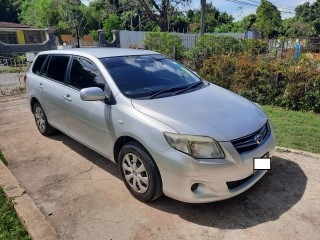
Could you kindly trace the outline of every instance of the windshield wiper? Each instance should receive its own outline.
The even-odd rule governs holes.
[[[181,93],[196,87],[204,83],[202,82],[204,81],[201,81],[197,82],[187,86],[187,87],[182,89],[182,90],[176,92],[174,95],[177,95]]]
[[[164,93],[176,91],[181,89],[185,89],[187,87],[183,86],[179,86],[181,87],[172,87],[167,89],[161,90],[150,95],[149,98],[152,99],[159,95]]]

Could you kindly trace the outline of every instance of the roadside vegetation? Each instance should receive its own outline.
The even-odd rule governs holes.
[[[266,105],[262,107],[270,119],[276,135],[276,145],[283,147],[307,151],[315,153],[320,153],[320,147],[319,143],[320,135],[320,114],[316,114],[311,112],[303,112],[288,110],[282,108],[269,106]]]
[[[0,159],[7,167],[8,163],[4,156],[3,155],[1,149],[0,152]]]
[[[318,68],[319,62],[311,59],[306,55],[299,60],[295,60],[291,58],[277,59],[270,55],[253,55],[246,52],[241,54],[234,54],[216,55],[211,57],[205,61],[203,66],[200,70],[200,74],[204,79],[223,87],[231,90],[261,105],[273,105],[293,110],[312,111],[320,114],[320,72]]]
[[[0,240],[31,240],[31,239],[27,232],[21,223],[15,211],[12,203],[7,199],[5,194],[3,190],[0,187]],[[7,165],[8,164],[1,151],[0,149],[0,160],[6,164]]]
[[[192,2],[188,0],[171,0],[173,1],[161,0],[154,1],[148,0],[125,0],[117,1],[111,0],[89,0],[86,5],[81,0],[61,0],[57,1],[43,0],[1,0],[0,12],[3,13],[0,17],[0,21],[15,22],[19,22],[41,28],[52,27],[60,38],[61,34],[71,33],[74,37],[77,27],[81,37],[86,34],[90,34],[93,38],[97,39],[98,35],[96,30],[104,28],[107,37],[110,41],[112,37],[111,30],[116,29],[121,30],[125,29],[133,31],[153,31],[190,32],[199,33],[201,26],[201,10],[192,6]],[[320,30],[318,17],[320,13],[319,0],[312,3],[304,2],[299,5],[294,5],[286,7],[279,2],[263,0],[259,1],[245,1],[228,2],[237,8],[238,13],[232,14],[220,10],[216,7],[216,3],[207,1],[206,5],[205,32],[217,32],[221,33],[232,32],[258,31],[263,38],[291,37],[291,38],[319,36]],[[258,6],[255,14],[246,15],[244,9],[250,5]],[[281,11],[291,13],[291,18],[281,19]],[[239,21],[235,21],[235,15],[244,17]]]

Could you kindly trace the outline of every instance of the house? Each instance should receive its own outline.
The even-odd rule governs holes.
[[[56,49],[54,31],[51,29],[41,29],[31,26],[22,24],[7,22],[0,22],[0,56],[5,57],[12,57],[14,53],[20,55],[29,52],[37,52],[47,50]]]

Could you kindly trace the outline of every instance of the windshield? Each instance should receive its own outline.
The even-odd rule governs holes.
[[[100,59],[110,74],[120,90],[123,94],[130,98],[142,98],[149,97],[153,95],[164,95],[171,91],[184,89],[194,84],[202,81],[199,77],[178,63],[160,54],[156,54],[154,55],[128,56],[106,58]]]

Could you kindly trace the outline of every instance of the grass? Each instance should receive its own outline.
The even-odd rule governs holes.
[[[0,72],[7,73],[18,73],[20,72],[19,67],[7,66],[0,66]]]
[[[1,151],[0,149],[0,159],[7,167],[8,163]]]
[[[0,189],[0,240],[19,240],[17,239],[26,240],[31,240],[31,239],[21,223],[15,211],[11,202],[7,199],[5,194],[1,188]]]
[[[11,202],[7,199],[5,194],[3,190],[0,188],[0,240],[31,240],[31,239],[28,234],[24,227],[21,223],[17,215]],[[0,159],[5,163],[7,163],[1,151],[0,149]]]
[[[262,107],[270,119],[276,134],[276,145],[278,146],[290,148],[307,151],[315,153],[320,153],[320,115],[315,113],[294,111],[284,109],[276,107],[268,106],[264,106]]]

